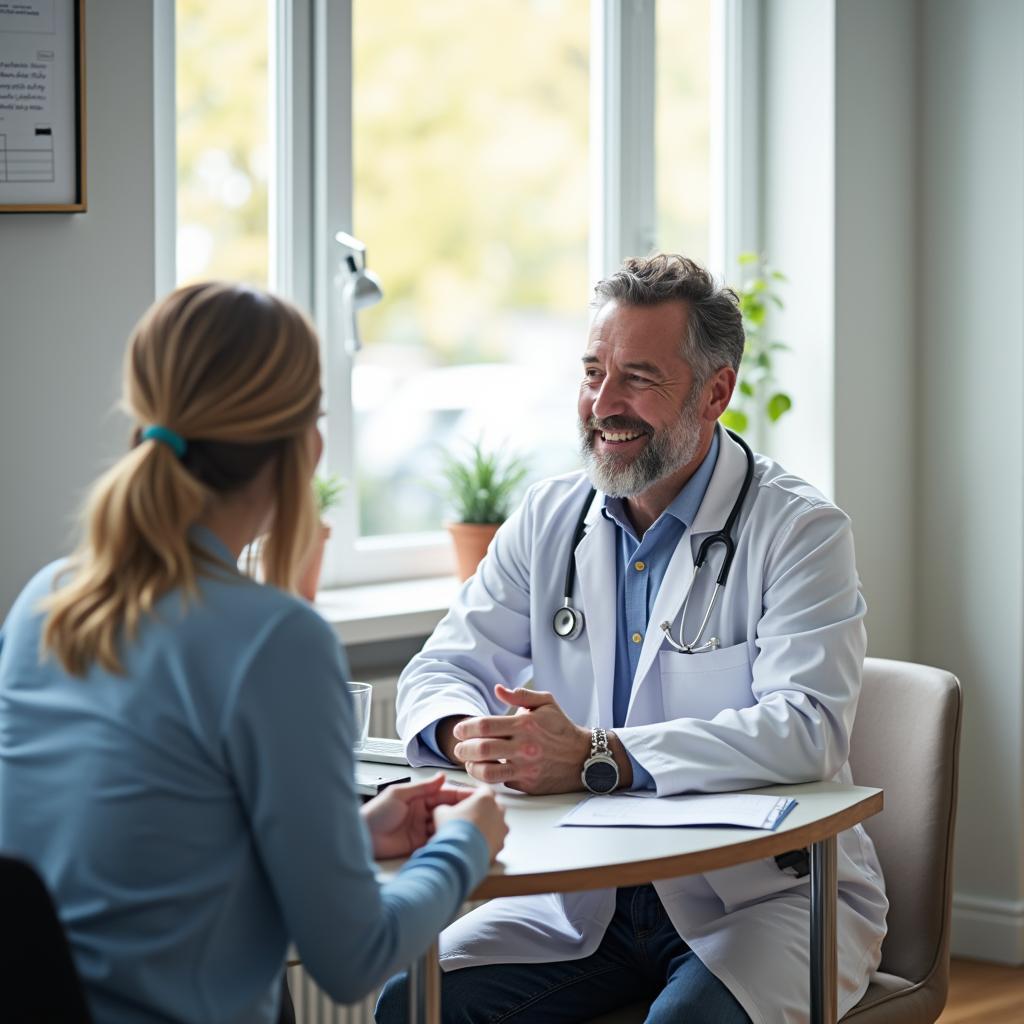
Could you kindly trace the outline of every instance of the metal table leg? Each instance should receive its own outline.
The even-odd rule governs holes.
[[[421,957],[410,966],[408,976],[408,992],[409,996],[408,1019],[409,1024],[441,1024],[441,972],[439,964],[437,940],[435,940]]]
[[[810,858],[811,872],[811,887],[810,1014],[811,1024],[837,1024],[837,963],[836,926],[838,891],[837,868],[837,841],[834,835],[811,846]]]

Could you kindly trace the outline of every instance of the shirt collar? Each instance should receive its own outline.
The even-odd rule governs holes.
[[[227,546],[220,537],[207,527],[194,523],[188,530],[189,539],[204,552],[212,556],[215,560],[236,569],[236,560]]]
[[[666,515],[674,516],[686,529],[692,524],[704,498],[717,462],[720,446],[718,429],[716,428],[708,452],[697,469],[666,508],[659,519]],[[610,497],[606,495],[603,500],[602,513],[619,527],[625,529],[632,535],[634,531],[625,512],[624,499]]]

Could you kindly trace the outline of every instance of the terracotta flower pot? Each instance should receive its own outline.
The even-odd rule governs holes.
[[[463,582],[474,574],[500,524],[482,524],[481,523],[449,523],[447,527],[452,537],[456,556],[458,578]]]
[[[306,599],[311,602],[315,601],[326,543],[331,534],[331,526],[320,521],[318,533],[311,547],[304,567],[299,575],[299,593]]]

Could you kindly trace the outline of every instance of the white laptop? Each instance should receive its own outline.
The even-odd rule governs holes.
[[[362,749],[356,752],[356,759],[360,761],[409,766],[409,762],[405,756],[405,745],[401,740],[388,738],[369,736],[365,742]]]
[[[408,771],[409,763],[404,755],[404,744],[399,740],[372,736],[367,738],[362,750],[356,752],[356,765],[355,778],[357,792],[363,796],[374,796],[390,784],[409,781],[411,777]]]

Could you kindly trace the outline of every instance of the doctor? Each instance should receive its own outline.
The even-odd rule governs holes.
[[[678,255],[631,260],[596,288],[594,317],[583,359],[578,408],[584,471],[537,484],[497,535],[477,573],[399,682],[398,726],[413,764],[462,763],[473,777],[529,793],[653,789],[659,796],[851,777],[847,760],[866,644],[850,521],[814,488],[762,455],[753,456],[717,424],[733,393],[745,338],[736,296],[695,263]],[[494,900],[449,926],[441,941],[446,1021],[578,1022],[646,996],[653,1000],[648,1022],[802,1022],[807,1017],[809,877],[772,860],[627,889]],[[859,1000],[880,957],[887,905],[878,863],[869,837],[859,826],[839,836],[839,1015]],[[398,1021],[405,1007],[404,977],[391,980],[378,1005],[378,1021]],[[736,548],[724,586],[712,601],[726,552],[725,536]],[[703,569],[695,572],[702,542],[717,533]]]

